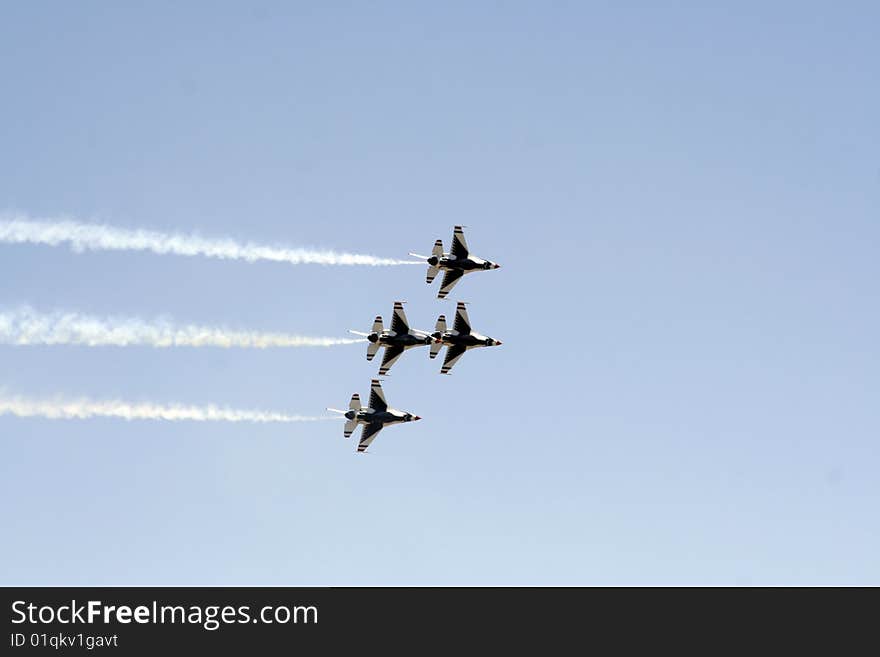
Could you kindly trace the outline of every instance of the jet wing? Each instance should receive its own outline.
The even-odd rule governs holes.
[[[381,365],[378,374],[383,375],[387,374],[393,365],[400,357],[404,353],[404,348],[399,346],[392,347],[386,347]]]
[[[458,269],[445,270],[440,290],[438,293],[438,298],[444,299],[463,275],[463,271]]]
[[[441,370],[441,374],[448,374],[451,369],[460,358],[466,352],[466,347],[457,345],[448,348]]]
[[[468,258],[469,250],[463,233],[462,226],[455,226],[450,254],[456,258]]]
[[[462,302],[457,302],[456,312],[453,329],[463,336],[471,333],[471,327],[465,304]]]
[[[381,387],[380,381],[374,378],[371,382],[371,391],[369,403],[369,407],[378,412],[381,412],[386,410],[388,406]]]
[[[409,333],[409,325],[401,302],[394,302],[393,316],[391,326],[391,330],[398,335]]]
[[[371,423],[373,424],[364,425],[362,432],[361,438],[358,445],[358,452],[363,453],[383,428],[382,423]]]

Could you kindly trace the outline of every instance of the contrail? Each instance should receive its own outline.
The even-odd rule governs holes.
[[[364,339],[301,336],[294,334],[230,330],[225,328],[190,325],[175,325],[168,320],[156,320],[149,322],[135,318],[99,318],[73,313],[60,313],[42,314],[28,307],[24,307],[12,311],[0,312],[0,344],[25,346],[44,345],[127,346],[176,347],[267,348],[324,347],[361,343]]]
[[[116,400],[98,401],[81,398],[68,400],[36,400],[15,395],[9,396],[0,393],[0,416],[8,414],[24,418],[35,417],[50,419],[87,419],[99,417],[116,418],[128,420],[149,420],[217,422],[285,423],[318,421],[332,419],[325,416],[301,416],[282,413],[235,409],[213,405],[203,406],[192,406],[175,404],[165,405],[150,403],[133,403]]]
[[[91,250],[148,251],[158,254],[170,254],[240,260],[249,262],[264,261],[284,262],[295,265],[303,264],[388,266],[414,264],[424,265],[421,261],[402,260],[332,251],[238,242],[230,238],[206,238],[178,233],[166,233],[148,230],[121,228],[92,223],[84,223],[68,219],[49,219],[33,220],[25,216],[2,214],[0,218],[0,242],[12,244],[39,244],[53,246],[68,244],[73,251],[82,252]]]

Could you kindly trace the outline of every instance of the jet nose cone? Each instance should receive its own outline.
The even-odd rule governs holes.
[[[413,419],[413,421],[417,421],[423,418],[420,417],[422,416],[414,416]]]
[[[503,344],[502,341],[498,340],[495,341],[496,346],[499,346]]]
[[[499,264],[493,264],[493,269],[497,269],[501,267]]]

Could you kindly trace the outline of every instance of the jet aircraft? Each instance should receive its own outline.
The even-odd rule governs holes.
[[[428,265],[426,281],[430,285],[439,272],[443,270],[444,274],[438,295],[439,299],[444,299],[463,275],[471,272],[500,268],[499,264],[470,255],[463,231],[463,226],[455,226],[450,253],[444,253],[442,241],[436,240],[430,257],[413,253],[409,255],[425,260]]]
[[[351,399],[348,411],[331,408],[326,410],[341,414],[345,417],[344,434],[345,438],[349,438],[359,424],[363,427],[357,451],[363,453],[383,428],[389,425],[420,420],[420,416],[394,409],[388,406],[379,380],[373,379],[371,383],[371,390],[369,403],[366,408],[362,407],[359,395],[355,393]]]
[[[436,324],[435,331],[432,335],[436,342],[431,346],[430,355],[431,359],[435,358],[444,345],[449,346],[441,369],[441,374],[449,374],[451,369],[467,350],[480,347],[499,346],[503,342],[477,333],[472,330],[465,303],[458,301],[452,330],[447,330],[445,315],[440,315]]]
[[[406,350],[416,346],[431,345],[435,341],[429,333],[410,328],[401,301],[395,301],[393,308],[393,316],[390,330],[384,330],[382,316],[377,316],[374,321],[371,334],[352,330],[348,332],[367,338],[370,343],[367,347],[367,360],[371,361],[380,347],[384,347],[385,351],[379,370],[379,376],[386,375],[394,364]]]

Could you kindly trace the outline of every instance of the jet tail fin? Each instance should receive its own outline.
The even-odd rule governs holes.
[[[357,420],[348,420],[344,426],[344,437],[349,438],[357,427]]]
[[[432,250],[432,256],[433,256],[439,259],[443,257],[443,249],[442,240],[436,240]]]
[[[440,271],[439,267],[429,265],[427,271],[426,280],[427,284],[431,284],[439,272]]]
[[[371,342],[367,347],[367,360],[371,361],[376,354],[380,346],[378,342]],[[376,316],[373,323],[371,331],[377,334],[383,332],[383,321],[381,316]]]
[[[361,410],[362,407],[359,395],[358,393],[354,393],[351,399],[349,406],[349,410],[357,410],[355,411]]]
[[[371,361],[379,350],[380,346],[378,343],[370,343],[367,347],[367,352],[366,356],[368,361]]]
[[[437,338],[446,331],[446,322],[445,315],[441,314],[436,323],[434,337]],[[431,344],[429,356],[432,360],[438,355],[444,344],[437,342]]]

